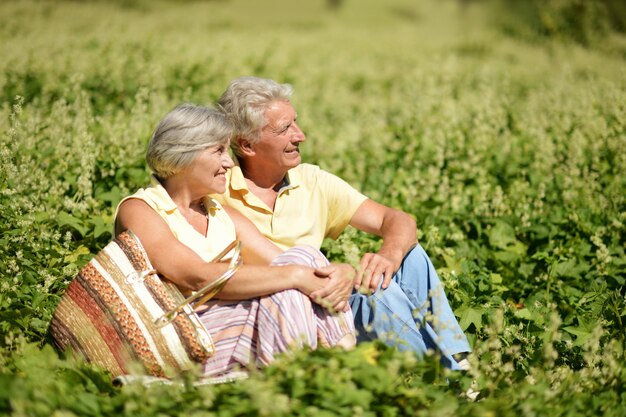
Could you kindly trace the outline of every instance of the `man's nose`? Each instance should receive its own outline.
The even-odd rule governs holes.
[[[295,122],[292,125],[293,132],[292,133],[292,142],[296,142],[297,143],[302,142],[306,140],[305,134],[303,132]]]

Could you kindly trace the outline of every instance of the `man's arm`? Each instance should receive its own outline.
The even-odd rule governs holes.
[[[351,219],[349,224],[354,227],[367,233],[374,234],[383,238],[383,243],[378,253],[366,253],[360,261],[361,269],[357,274],[354,284],[355,288],[373,291],[377,289],[381,278],[383,278],[382,289],[387,288],[394,273],[398,270],[405,255],[417,242],[416,237],[416,223],[409,215],[401,211],[383,205],[369,199],[361,204]]]
[[[245,264],[269,265],[275,257],[283,251],[265,237],[251,221],[235,209],[229,206],[224,205],[223,207],[232,220],[235,225],[237,237],[242,241],[242,253]]]

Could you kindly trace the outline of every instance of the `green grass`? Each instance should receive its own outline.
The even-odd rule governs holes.
[[[251,1],[118,1],[111,2],[17,1],[0,3],[0,388],[0,413],[17,416],[128,415],[232,416],[237,415],[455,416],[624,415],[626,376],[624,361],[626,192],[626,39],[611,33],[584,47],[558,39],[531,39],[515,35],[492,12],[490,4],[399,0],[346,2],[333,11],[323,2]],[[455,311],[475,348],[471,375],[449,374],[430,356],[421,361],[374,344],[351,351],[296,352],[242,383],[195,388],[193,375],[183,376],[178,386],[114,388],[106,373],[55,352],[46,331],[59,296],[80,267],[111,238],[113,212],[118,200],[148,182],[143,156],[149,135],[161,116],[181,101],[212,104],[233,77],[253,74],[293,84],[300,124],[307,135],[302,157],[342,176],[373,199],[409,212],[418,221],[418,237],[438,268]],[[350,229],[336,242],[326,242],[324,248],[332,259],[353,262],[365,251],[378,248],[378,240]],[[460,395],[474,378],[479,384],[483,400],[472,404]]]

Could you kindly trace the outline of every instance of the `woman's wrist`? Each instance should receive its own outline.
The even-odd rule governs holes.
[[[305,288],[306,279],[308,278],[308,274],[310,273],[310,269],[303,266],[294,265],[284,266],[284,268],[289,268],[287,275],[289,278],[291,288],[301,291]]]

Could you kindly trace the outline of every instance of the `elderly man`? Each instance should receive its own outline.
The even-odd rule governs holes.
[[[231,206],[251,220],[266,237],[284,250],[297,245],[306,244],[319,248],[325,237],[337,238],[348,225],[383,238],[383,244],[378,252],[363,255],[349,300],[361,341],[376,338],[403,350],[410,349],[421,355],[430,350],[440,353],[443,364],[453,369],[465,368],[467,360],[462,358],[470,347],[450,307],[437,274],[426,253],[416,242],[416,224],[408,214],[380,204],[366,197],[341,179],[313,165],[301,163],[299,147],[306,137],[296,122],[297,114],[290,101],[292,86],[257,77],[244,77],[233,80],[218,102],[234,123],[237,133],[230,144],[239,162],[227,175],[226,193],[221,198],[222,202]]]

